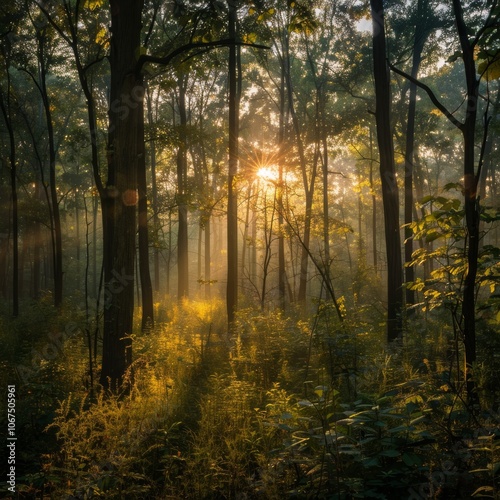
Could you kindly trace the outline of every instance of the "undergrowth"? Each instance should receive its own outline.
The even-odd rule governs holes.
[[[217,301],[169,303],[161,324],[134,337],[133,387],[129,394],[109,396],[85,383],[85,338],[83,333],[67,337],[57,355],[37,366],[36,376],[19,386],[20,432],[26,470],[18,479],[19,498],[199,499],[368,498],[401,499],[499,497],[500,441],[498,406],[498,365],[495,350],[500,341],[492,325],[485,324],[479,339],[477,377],[483,412],[470,412],[465,400],[453,333],[437,312],[426,318],[413,316],[403,341],[386,347],[382,329],[368,322],[363,311],[354,319],[340,323],[330,304],[318,303],[316,316],[309,322],[293,315],[249,309],[240,311],[234,333],[229,337],[224,322],[224,303]],[[43,312],[48,331],[57,331],[74,318],[69,310],[63,318]],[[29,365],[32,351],[23,349],[13,365]],[[33,347],[42,349],[47,337],[33,338]],[[13,364],[9,353],[3,364]],[[27,438],[38,444],[28,446]]]

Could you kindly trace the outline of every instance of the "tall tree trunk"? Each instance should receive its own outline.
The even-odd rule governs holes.
[[[110,64],[111,74],[108,142],[108,176],[106,192],[107,217],[105,230],[109,233],[104,263],[105,293],[103,349],[100,383],[107,389],[115,390],[122,387],[126,373],[132,362],[132,344],[131,337],[133,326],[134,294],[134,277],[137,191],[137,156],[143,149],[137,146],[139,120],[143,120],[141,103],[144,91],[142,80],[135,74],[135,64],[140,41],[142,2],[133,0],[110,0],[111,18],[111,43]]]
[[[475,297],[476,293],[476,280],[478,264],[480,209],[477,198],[477,191],[480,173],[475,171],[475,141],[477,110],[479,95],[479,81],[476,76],[476,70],[474,48],[469,38],[468,31],[464,21],[462,6],[460,0],[453,0],[454,15],[460,42],[465,73],[467,92],[467,105],[464,123],[461,128],[463,136],[464,150],[463,168],[464,178],[464,200],[467,235],[467,268],[464,279],[462,310],[462,325],[464,338],[466,369],[466,381],[469,404],[476,405],[479,401],[473,376],[473,366],[476,361]]]
[[[7,79],[8,83],[7,96],[5,97],[2,92],[0,96],[0,105],[9,138],[9,157],[10,171],[11,191],[12,213],[13,254],[12,298],[13,297],[12,313],[15,318],[19,315],[19,228],[17,184],[17,178],[16,149],[14,131],[12,124],[12,119],[10,79],[8,75]]]
[[[40,294],[41,262],[41,250],[42,242],[40,224],[39,220],[34,220],[32,225],[33,237],[33,254],[32,291],[32,298],[36,300],[39,298]],[[35,187],[34,196],[37,201],[40,199],[40,183],[38,179],[35,182]]]
[[[148,210],[146,159],[144,132],[144,118],[143,99],[138,104],[138,125],[137,130],[138,134],[137,141],[137,166],[138,202],[138,239],[139,261],[139,271],[141,287],[142,309],[142,316],[141,327],[143,331],[154,326],[154,314],[153,291],[150,272],[149,253]]]
[[[372,249],[373,265],[376,275],[378,271],[378,259],[377,236],[377,201],[375,188],[373,174],[374,153],[373,148],[373,137],[372,128],[370,127],[369,131],[370,153],[370,161],[369,180],[371,193],[372,207]]]
[[[211,215],[209,214],[206,218],[204,226],[204,268],[205,290],[205,299],[211,299],[211,236]]]
[[[177,181],[178,225],[177,257],[178,277],[178,299],[181,300],[189,295],[189,265],[188,232],[187,181],[187,123],[186,100],[185,95],[187,80],[185,76],[181,75],[178,80],[178,87],[179,91],[178,100],[178,106],[180,122],[179,127],[180,132],[179,145],[177,153]]]
[[[238,56],[239,50],[236,45],[229,45],[228,73],[229,81],[229,137],[228,184],[227,231],[227,279],[226,302],[228,321],[230,331],[234,322],[238,304],[238,223],[237,194],[235,182],[238,169],[239,110],[238,80],[242,76],[238,74]],[[237,13],[236,0],[228,0],[229,14],[229,39],[236,41],[237,31]]]
[[[45,51],[45,35],[42,31],[39,35],[39,45],[40,83],[40,90],[44,108],[48,137],[49,159],[49,182],[50,200],[53,223],[54,240],[53,253],[54,300],[54,306],[58,307],[62,304],[63,290],[62,248],[62,234],[60,213],[59,206],[56,183],[56,150],[51,105],[48,93],[46,78],[47,74]]]
[[[155,292],[159,292],[160,286],[160,256],[158,238],[159,240],[160,223],[158,213],[158,193],[156,175],[157,164],[156,151],[156,130],[154,122],[152,103],[153,99],[149,88],[146,88],[147,94],[147,110],[148,122],[151,133],[149,140],[149,146],[151,173],[153,223],[153,227],[155,242],[153,252],[154,274],[154,288]]]
[[[285,69],[286,84],[289,110],[292,121],[299,157],[301,174],[305,196],[305,204],[304,227],[301,242],[299,290],[297,296],[297,300],[300,304],[305,305],[307,288],[309,255],[309,249],[311,230],[312,207],[316,174],[316,160],[309,178],[307,174],[307,165],[299,120],[295,109],[293,91],[290,63],[289,43],[288,34],[285,34],[283,40],[283,62]]]
[[[7,271],[8,264],[7,266],[8,260],[8,239],[2,236],[0,239],[0,293],[3,299],[7,299],[7,275],[8,269]]]
[[[94,194],[92,196],[92,208],[93,212],[92,223],[92,297],[97,297],[100,289],[97,276],[97,222],[99,202],[99,198]]]
[[[397,181],[395,173],[394,154],[390,115],[390,105],[391,101],[389,69],[386,60],[386,47],[383,0],[370,0],[373,23],[373,56],[376,104],[376,120],[380,162],[380,170],[384,211],[385,235],[387,258],[387,291],[388,295],[387,314],[387,341],[392,341],[400,337],[402,330],[402,317],[403,291],[402,286],[403,280],[399,223],[399,201]]]
[[[242,238],[242,243],[240,265],[240,275],[239,275],[241,282],[240,286],[243,287],[245,280],[248,276],[245,276],[246,262],[248,243],[248,238],[250,218],[250,210],[252,201],[253,193],[253,182],[249,181],[247,186],[246,195],[246,204],[244,222],[244,226]]]
[[[81,263],[80,261],[81,253],[80,228],[79,208],[78,204],[79,192],[77,187],[74,192],[75,214],[75,246],[76,268],[76,284],[79,289],[81,285]],[[79,170],[77,166],[77,176]]]
[[[263,236],[264,246],[262,268],[262,279],[260,301],[261,311],[264,311],[265,307],[267,290],[267,283],[269,275],[269,270],[272,254],[273,226],[275,217],[276,203],[276,191],[274,194],[272,204],[272,208],[267,205],[268,199],[267,187],[264,185],[263,194],[263,200],[264,206],[263,215],[264,219]]]
[[[409,226],[413,220],[414,201],[413,200],[413,171],[415,140],[415,122],[417,94],[417,87],[415,83],[410,82],[409,95],[409,104],[406,128],[405,161],[405,182],[404,186],[405,196],[404,214],[405,230],[405,282],[413,282],[415,278],[415,273],[414,266],[409,265],[412,259],[413,249],[413,243],[412,230]],[[415,34],[413,49],[411,76],[417,78],[418,73],[422,57],[422,52],[429,33],[424,27],[426,23],[426,13],[428,5],[428,0],[418,0]],[[410,287],[406,287],[406,306],[407,308],[415,303],[415,291]],[[413,309],[407,309],[407,315],[408,313]]]
[[[284,208],[283,199],[284,187],[284,165],[285,143],[286,107],[286,91],[285,87],[286,83],[285,67],[282,63],[280,74],[279,103],[279,128],[278,143],[279,153],[278,176],[277,198],[278,214],[278,284],[279,304],[282,311],[286,309],[286,272],[284,230]]]

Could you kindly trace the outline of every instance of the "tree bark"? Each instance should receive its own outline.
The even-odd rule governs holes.
[[[188,232],[187,181],[187,118],[185,92],[186,88],[186,77],[182,74],[178,80],[178,107],[180,120],[179,125],[180,136],[179,139],[179,147],[177,153],[177,192],[178,214],[177,265],[178,269],[178,299],[181,300],[189,295],[189,265]]]
[[[417,85],[410,81],[408,114],[406,128],[405,161],[405,182],[404,186],[405,196],[404,214],[405,230],[405,282],[413,282],[415,278],[414,266],[408,265],[411,261],[413,252],[413,237],[411,228],[409,226],[413,220],[414,203],[413,198],[413,171],[415,140],[415,122],[417,94]],[[418,0],[414,45],[413,47],[411,77],[417,78],[418,73],[422,58],[422,52],[429,33],[425,26],[427,21],[426,14],[428,7],[428,0]],[[406,287],[406,307],[413,305],[415,302],[415,291],[410,287]],[[408,314],[411,309],[406,309]]]
[[[387,337],[388,341],[396,340],[402,334],[402,315],[403,293],[402,286],[403,280],[399,223],[399,201],[397,181],[395,172],[394,153],[390,115],[390,105],[391,101],[389,68],[386,59],[386,44],[384,22],[384,11],[383,0],[370,0],[373,24],[373,57],[376,103],[376,117],[377,135],[379,150],[385,229],[385,235],[387,258]]]
[[[153,98],[150,90],[148,86],[147,91],[147,110],[148,122],[151,132],[151,136],[149,142],[149,148],[152,182],[151,180],[152,192],[153,226],[155,241],[153,253],[154,271],[154,288],[155,292],[159,292],[160,288],[160,256],[158,240],[160,228],[160,223],[158,213],[158,193],[156,177],[157,162],[156,145],[156,130],[154,122],[152,103]]]
[[[476,293],[476,280],[478,264],[480,208],[477,197],[477,191],[480,171],[476,176],[475,167],[475,139],[478,99],[479,99],[479,81],[476,77],[476,68],[474,56],[474,48],[469,39],[467,28],[464,21],[462,6],[460,0],[453,0],[454,15],[460,42],[465,73],[467,92],[467,105],[464,123],[461,129],[463,135],[464,153],[463,163],[464,183],[464,200],[467,237],[467,268],[464,279],[462,310],[462,324],[464,339],[466,370],[466,382],[469,404],[474,405],[479,402],[473,375],[473,366],[476,361],[475,297]]]
[[[13,302],[12,307],[12,313],[15,318],[19,315],[19,228],[17,182],[17,168],[16,149],[14,131],[12,124],[12,119],[10,79],[8,75],[7,79],[8,83],[7,94],[5,98],[2,91],[0,98],[0,104],[9,139],[9,157],[11,188],[12,218],[13,250],[12,291]]]
[[[153,292],[150,270],[149,255],[148,211],[147,181],[146,164],[146,155],[144,137],[144,118],[143,99],[138,104],[138,125],[137,130],[138,134],[137,139],[137,165],[138,169],[137,173],[138,195],[138,239],[139,261],[139,271],[141,287],[142,309],[142,314],[141,327],[143,331],[154,326],[154,315]]]
[[[315,182],[317,171],[317,162],[315,161],[309,179],[307,173],[307,165],[299,120],[294,106],[293,91],[291,72],[288,34],[285,34],[283,42],[283,62],[285,69],[286,84],[289,110],[292,121],[299,157],[301,173],[305,198],[304,231],[301,240],[300,263],[299,289],[297,295],[297,301],[304,306],[306,302],[307,285],[308,277],[309,250],[311,231],[312,203],[313,203]]]
[[[56,183],[56,150],[53,124],[51,106],[46,82],[47,72],[45,52],[45,35],[43,31],[38,34],[38,56],[40,67],[40,89],[45,115],[48,138],[49,160],[49,182],[50,202],[53,225],[53,267],[54,289],[54,304],[57,308],[62,304],[63,290],[62,247],[62,234],[60,213],[59,206]]]
[[[278,212],[278,283],[279,305],[281,310],[285,312],[286,306],[286,270],[284,232],[284,205],[283,201],[284,185],[284,165],[285,143],[286,105],[286,78],[284,65],[282,63],[280,74],[279,103],[279,122],[278,143],[279,153],[278,176],[277,198]]]
[[[227,232],[227,279],[226,302],[229,329],[231,329],[234,322],[238,304],[238,226],[237,193],[235,183],[238,170],[239,111],[238,78],[238,49],[236,45],[230,45],[228,66],[229,78],[229,137],[228,182]],[[236,0],[228,0],[229,14],[229,39],[236,41],[237,21],[237,15]]]
[[[372,248],[373,266],[376,275],[378,271],[378,257],[377,234],[377,201],[374,182],[373,175],[373,165],[374,161],[373,146],[373,137],[372,128],[371,125],[369,130],[370,152],[370,163],[369,180],[371,193],[372,207]]]
[[[136,58],[140,43],[142,2],[133,0],[110,0],[111,18],[111,44],[110,63],[111,75],[108,144],[108,177],[106,191],[107,219],[105,228],[108,239],[104,264],[105,270],[105,294],[102,368],[100,382],[106,389],[115,390],[123,387],[126,375],[132,361],[132,344],[131,337],[133,325],[135,244],[137,199],[137,174],[139,149],[137,143],[139,121],[144,118],[141,114],[144,89],[141,79],[136,75],[135,68]]]

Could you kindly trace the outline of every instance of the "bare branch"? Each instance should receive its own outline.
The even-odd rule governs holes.
[[[231,39],[224,39],[208,42],[192,42],[182,46],[174,50],[166,56],[160,57],[149,55],[141,55],[138,60],[136,66],[136,74],[140,73],[144,64],[149,63],[163,65],[167,65],[177,56],[194,49],[206,49],[213,48],[236,45],[261,49],[271,49],[268,46],[238,41]]]
[[[390,63],[389,62],[389,66],[392,71],[408,80],[412,83],[424,90],[428,95],[432,102],[445,117],[454,125],[460,130],[463,131],[463,123],[456,119],[452,113],[440,102],[432,90],[432,89],[422,82],[401,70],[400,70]]]

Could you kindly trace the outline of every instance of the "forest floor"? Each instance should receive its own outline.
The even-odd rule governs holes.
[[[6,412],[2,412],[1,427],[15,432],[15,451],[3,459],[7,473],[13,458],[15,493],[4,482],[0,494],[7,498],[78,499],[97,498],[136,499],[365,498],[500,498],[499,345],[498,333],[483,327],[476,371],[481,408],[469,408],[465,399],[460,349],[454,351],[454,333],[442,315],[414,316],[402,342],[385,345],[382,318],[359,314],[355,321],[339,324],[331,304],[320,304],[310,317],[249,309],[240,311],[234,332],[228,337],[221,300],[158,304],[156,328],[134,335],[133,383],[126,394],[106,395],[95,385],[97,363],[89,373],[88,342],[94,331],[73,306],[57,312],[43,300],[14,321],[3,313],[0,325],[2,348],[0,355],[2,383],[16,412],[13,427]]]

